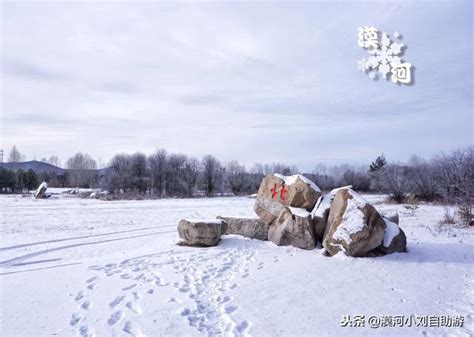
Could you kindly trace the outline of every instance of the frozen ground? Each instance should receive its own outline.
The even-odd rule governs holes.
[[[36,200],[14,196],[0,196],[1,222],[0,267],[0,336],[52,335],[103,336],[216,336],[225,335],[246,336],[359,336],[472,336],[474,308],[474,231],[466,229],[439,230],[436,224],[443,214],[443,208],[438,206],[421,206],[413,212],[402,206],[381,204],[379,196],[367,196],[380,210],[399,212],[401,225],[408,237],[408,253],[375,258],[324,257],[319,250],[305,251],[232,236],[225,236],[220,245],[212,248],[194,248],[175,246],[176,226],[180,218],[209,218],[218,215],[251,216],[254,200],[246,198],[225,198],[182,200],[118,201],[108,202],[57,196],[47,200]],[[341,327],[342,315],[373,315],[464,315],[464,328],[428,328],[420,326],[391,328]]]

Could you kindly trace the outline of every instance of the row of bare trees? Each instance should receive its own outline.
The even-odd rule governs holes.
[[[125,192],[148,193],[161,197],[189,197],[200,195],[232,194],[236,195],[251,194],[256,192],[264,175],[278,172],[287,175],[299,172],[296,167],[278,163],[268,164],[255,164],[249,170],[237,161],[232,161],[224,164],[210,154],[199,159],[182,154],[170,153],[163,149],[159,149],[149,156],[138,152],[134,154],[116,154],[106,169],[98,170],[96,161],[89,154],[77,153],[66,161],[67,176],[60,180],[71,186],[90,187],[101,187],[112,192]],[[371,191],[388,193],[394,202],[404,202],[408,198],[426,201],[438,201],[459,206],[467,222],[472,215],[474,183],[474,146],[456,149],[448,154],[440,154],[428,160],[413,155],[406,163],[387,162],[382,154],[368,166],[362,165],[356,166],[345,164],[334,166],[317,165],[313,171],[305,174],[324,190],[328,190],[345,185],[351,185],[358,191]],[[12,161],[24,158],[15,145],[9,156]],[[59,158],[52,156],[50,161],[59,162]]]
[[[415,200],[432,201],[438,201],[458,206],[460,211],[461,219],[465,224],[472,224],[473,220],[472,207],[474,203],[474,146],[457,149],[447,154],[440,154],[429,160],[414,156],[405,164],[385,164],[368,172],[373,177],[374,189],[389,193],[393,201],[400,203],[406,201],[408,197]]]
[[[144,153],[124,154],[118,154],[113,157],[101,181],[101,187],[112,192],[127,192],[150,193],[160,197],[190,197],[198,195],[211,195],[231,193],[237,195],[255,193],[264,175],[269,173],[282,172],[289,174],[296,173],[297,169],[280,164],[273,164],[269,165],[257,164],[249,171],[235,160],[225,164],[221,163],[217,158],[211,155],[207,155],[200,159],[189,157],[183,154],[169,153],[163,149],[159,149],[147,157]]]

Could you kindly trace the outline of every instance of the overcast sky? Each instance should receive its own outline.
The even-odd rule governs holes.
[[[377,4],[373,2],[232,3],[159,3],[155,2],[83,4],[63,2],[2,2],[1,59],[2,74],[1,103],[1,146],[7,154],[14,143],[30,159],[58,155],[64,160],[81,150],[106,163],[115,153],[140,151],[150,154],[158,147],[199,157],[210,152],[223,161],[236,159],[246,164],[257,162],[280,162],[297,165],[301,170],[310,170],[319,162],[330,164],[343,162],[367,163],[383,152],[389,160],[403,161],[415,153],[426,157],[473,143],[473,121],[472,32],[473,10],[471,2],[394,1]],[[385,81],[373,81],[357,69],[357,61],[368,54],[357,45],[357,27],[371,25],[387,33],[400,32],[407,47],[403,59],[416,66],[414,86],[401,86]]]

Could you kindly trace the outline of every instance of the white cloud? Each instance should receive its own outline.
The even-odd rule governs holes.
[[[470,39],[472,14],[469,2],[415,4],[402,1],[387,4],[363,3],[200,3],[196,4],[148,3],[5,3],[2,14],[2,147],[8,150],[14,143],[30,157],[40,157],[58,154],[64,158],[79,150],[107,159],[117,152],[142,150],[151,152],[156,146],[199,156],[211,152],[224,160],[237,159],[245,163],[283,161],[310,170],[319,158],[344,159],[354,162],[366,162],[381,152],[396,160],[406,159],[414,152],[427,155],[472,141],[472,81],[470,77],[472,50],[465,41]],[[357,26],[370,24],[387,31],[400,31],[407,46],[406,56],[415,66],[415,86],[397,87],[390,83],[369,81],[356,67],[364,52],[357,46]],[[440,47],[449,47],[450,53],[437,52]],[[455,18],[456,27],[449,23]]]

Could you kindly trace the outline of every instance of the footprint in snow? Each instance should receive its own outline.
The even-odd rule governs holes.
[[[133,292],[134,301],[139,300],[142,298],[141,294],[137,292]]]
[[[70,323],[71,326],[75,326],[81,319],[82,318],[79,314],[75,313],[73,313],[71,318]]]
[[[245,320],[240,323],[240,324],[236,326],[236,331],[240,334],[242,334],[246,332],[246,331],[249,327],[249,322]]]
[[[238,310],[238,307],[236,306],[229,306],[225,308],[225,312],[229,314],[234,312]]]
[[[124,300],[125,296],[117,296],[113,301],[109,303],[109,306],[112,308],[116,307],[119,304]]]
[[[131,302],[127,302],[126,307],[130,309],[133,312],[138,315],[142,313],[143,312],[139,304],[135,302],[129,301]]]
[[[127,321],[124,326],[123,331],[124,331],[134,337],[143,337],[146,336],[142,333],[139,325],[131,321]]]
[[[76,295],[75,300],[75,301],[79,301],[84,297],[84,293],[85,292],[81,291]]]
[[[91,308],[92,304],[93,303],[89,300],[86,300],[86,301],[82,303],[81,308],[85,310],[89,310]]]
[[[182,304],[182,301],[178,299],[172,297],[172,298],[169,299],[168,302],[174,302],[180,304]]]
[[[137,284],[132,284],[132,285],[122,288],[123,291],[126,291],[131,289],[137,286]]]
[[[91,290],[95,289],[96,285],[96,283],[92,283],[88,285],[87,288]]]
[[[86,283],[90,283],[98,279],[98,277],[96,276],[91,278],[90,277],[87,281],[86,279]]]
[[[226,296],[222,298],[220,296],[217,298],[217,302],[220,303],[225,303],[231,301],[231,297],[230,296]]]
[[[81,335],[81,336],[86,337],[92,337],[96,336],[94,331],[93,329],[88,327],[87,325],[82,325],[79,330]]]
[[[124,316],[123,312],[120,310],[111,314],[110,318],[107,321],[108,324],[112,326],[119,322]]]

